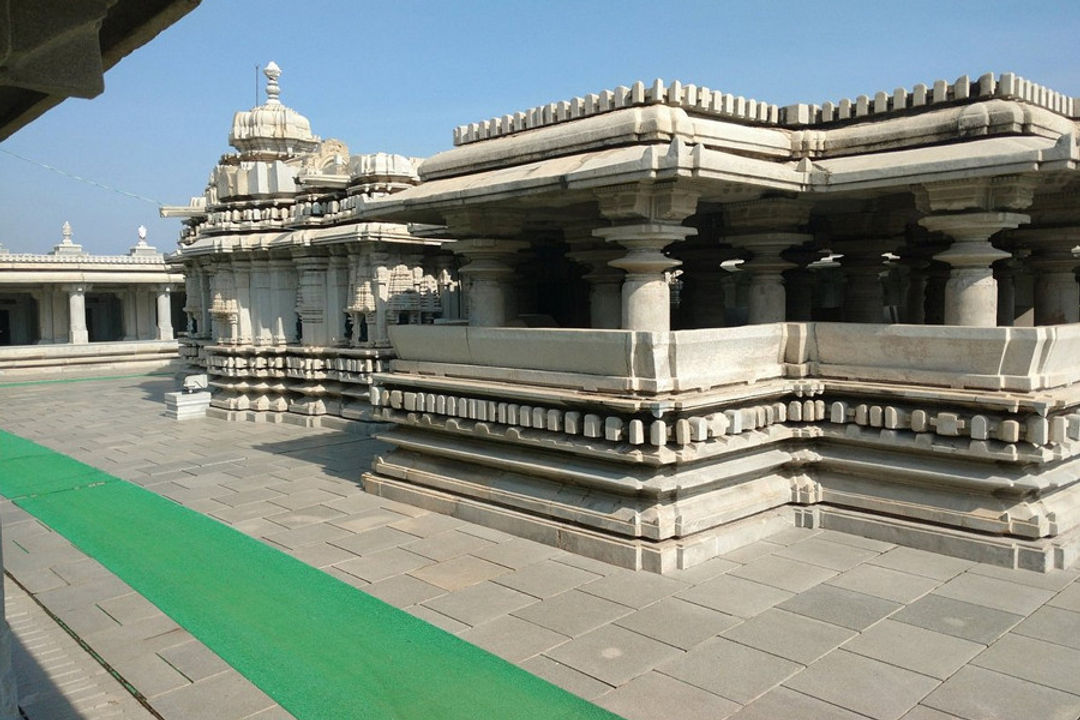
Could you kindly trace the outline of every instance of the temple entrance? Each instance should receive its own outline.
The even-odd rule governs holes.
[[[89,293],[86,297],[86,325],[90,342],[112,342],[122,340],[124,336],[122,306],[120,299],[114,293]]]

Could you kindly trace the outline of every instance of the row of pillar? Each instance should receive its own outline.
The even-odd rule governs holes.
[[[89,342],[89,331],[87,323],[86,295],[93,287],[88,284],[69,284],[43,288],[32,292],[38,305],[38,342],[44,344],[85,344]],[[124,340],[156,339],[161,340],[170,340],[174,338],[171,314],[171,286],[161,285],[149,290],[135,289],[116,291],[121,298]],[[156,294],[156,306],[152,311],[148,298],[150,291]]]

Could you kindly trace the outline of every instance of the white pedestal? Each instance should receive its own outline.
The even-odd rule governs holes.
[[[165,394],[166,416],[178,420],[184,420],[205,417],[211,401],[211,393],[207,391],[193,393],[175,392]]]

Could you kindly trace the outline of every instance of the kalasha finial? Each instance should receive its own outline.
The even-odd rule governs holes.
[[[266,88],[266,94],[267,96],[266,105],[280,105],[279,94],[280,96],[280,88],[277,81],[281,74],[281,71],[274,61],[270,61],[263,71],[268,81]]]
[[[67,221],[65,221],[62,227],[62,243],[66,245],[72,244],[72,229],[70,223]]]
[[[144,225],[140,225],[137,230],[138,238],[138,245],[146,245],[147,229]]]

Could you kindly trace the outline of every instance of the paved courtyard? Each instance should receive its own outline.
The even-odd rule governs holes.
[[[362,492],[357,479],[382,447],[376,440],[334,431],[208,420],[177,423],[162,416],[162,393],[172,389],[170,378],[145,377],[0,387],[0,428],[48,446],[221,521],[631,720],[650,718],[769,720],[785,719],[978,720],[997,718],[1076,720],[1080,715],[1080,585],[1076,569],[1044,575],[992,567],[833,532],[793,529],[687,571],[663,577],[618,568]],[[292,716],[108,570],[6,500],[2,512],[8,618],[13,627],[24,711],[31,720],[68,718],[277,719]]]

